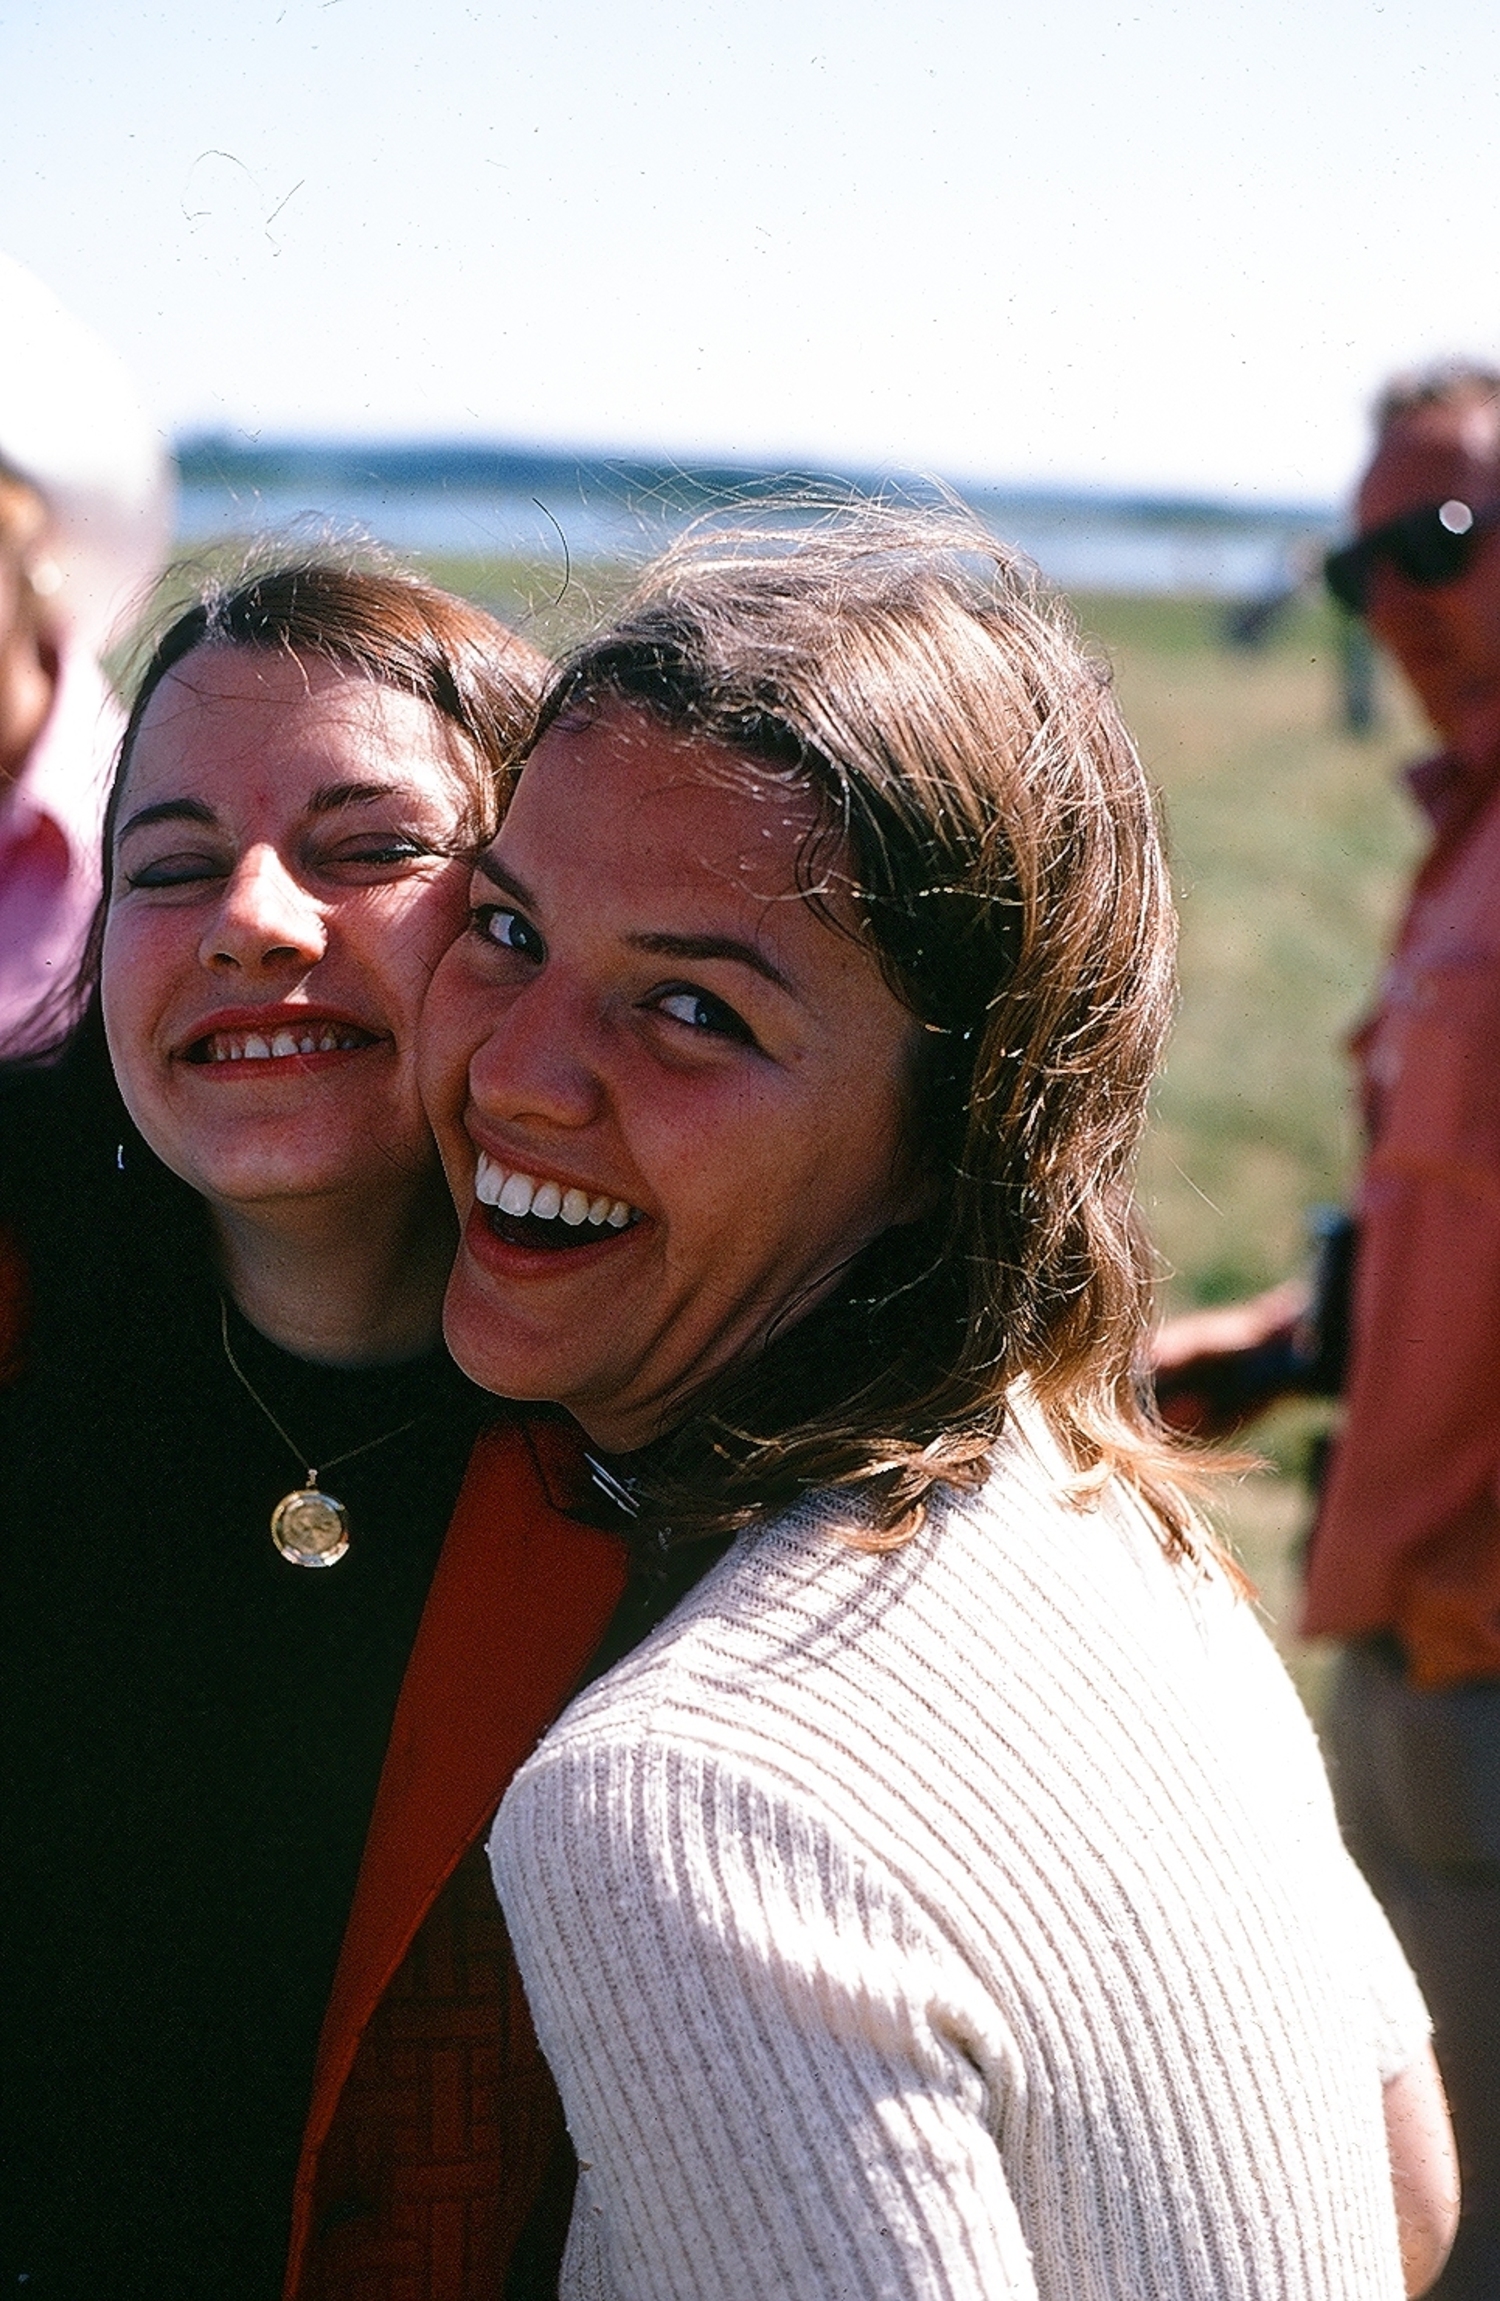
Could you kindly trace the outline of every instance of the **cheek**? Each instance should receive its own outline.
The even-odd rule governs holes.
[[[1462,597],[1463,625],[1471,637],[1476,655],[1482,654],[1490,658],[1500,655],[1500,572],[1495,572],[1486,586],[1466,587]]]
[[[770,1081],[726,1083],[721,1091],[674,1096],[658,1090],[637,1100],[629,1147],[643,1179],[660,1197],[679,1245],[692,1234],[736,1257],[769,1253],[816,1261],[851,1228],[882,1227],[897,1159],[896,1097],[870,1091],[869,1078],[832,1081],[774,1078]]]
[[[111,1059],[124,1092],[145,1075],[154,1058],[154,1028],[183,966],[169,919],[148,921],[112,913],[107,921],[102,948],[101,1004]]]
[[[450,946],[436,965],[420,1014],[417,1045],[419,1084],[426,1111],[440,1138],[457,1128],[467,1103],[469,1065],[487,1035],[487,1008],[465,965],[462,946]]]
[[[399,1028],[409,1054],[417,1046],[420,1018],[435,976],[466,914],[461,890],[445,880],[395,894],[389,890],[362,906],[357,915],[344,914],[339,938],[345,957],[364,973],[372,990],[391,1010],[388,1021]]]
[[[820,1133],[814,1146],[816,1178],[827,1176],[831,1195],[837,1195],[853,1222],[872,1236],[892,1223],[915,1219],[928,1197],[915,1123],[922,1049],[914,1027],[903,1017],[899,1027],[868,1034],[861,1059],[846,1068],[838,1086],[825,1098],[820,1114]]]
[[[457,864],[437,878],[419,886],[387,891],[387,900],[377,903],[370,917],[375,951],[385,948],[400,952],[404,969],[420,975],[424,991],[458,935],[467,915],[467,870]]]

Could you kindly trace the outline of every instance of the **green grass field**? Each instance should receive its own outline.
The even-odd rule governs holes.
[[[1417,822],[1394,781],[1398,763],[1422,745],[1422,731],[1389,677],[1382,682],[1377,732],[1359,739],[1340,731],[1334,617],[1320,604],[1299,604],[1258,652],[1231,651],[1222,641],[1222,609],[1200,600],[1084,597],[1075,602],[1084,629],[1111,657],[1123,706],[1164,804],[1182,920],[1180,1012],[1142,1166],[1141,1193],[1162,1258],[1165,1308],[1233,1298],[1301,1267],[1307,1209],[1346,1196],[1358,1154],[1343,1042],[1374,986],[1405,878],[1420,843]],[[1325,1409],[1285,1409],[1252,1435],[1271,1467],[1226,1487],[1218,1517],[1245,1560],[1309,1701],[1316,1707],[1323,1659],[1291,1638],[1297,1552],[1309,1509],[1297,1471]],[[553,645],[567,641],[621,586],[618,570],[582,570],[559,601],[557,575],[509,563],[438,562],[432,572]]]
[[[1082,622],[1109,650],[1127,717],[1164,803],[1182,922],[1180,1010],[1142,1167],[1141,1193],[1163,1260],[1165,1307],[1235,1298],[1303,1267],[1305,1210],[1348,1195],[1359,1152],[1344,1041],[1372,993],[1421,836],[1417,818],[1395,780],[1400,762],[1422,748],[1424,732],[1392,677],[1382,679],[1377,731],[1360,739],[1340,731],[1334,617],[1320,605],[1299,606],[1265,650],[1250,655],[1223,647],[1219,610],[1199,601],[1079,600]],[[1309,1705],[1316,1710],[1327,1657],[1293,1638],[1299,1551],[1311,1509],[1300,1475],[1312,1433],[1329,1419],[1328,1408],[1286,1407],[1250,1435],[1271,1469],[1226,1487],[1218,1517],[1245,1561]]]

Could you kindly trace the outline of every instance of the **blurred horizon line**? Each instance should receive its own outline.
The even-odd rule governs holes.
[[[1214,527],[1334,529],[1341,522],[1338,506],[1324,501],[1232,496],[1164,489],[937,474],[912,466],[658,454],[504,440],[403,435],[370,437],[316,433],[263,436],[197,426],[178,434],[172,448],[181,485],[194,489],[375,489],[521,493],[540,487],[645,504],[680,515],[798,487],[845,489],[864,496],[895,492],[918,501],[935,501],[944,489],[978,510],[1006,506],[1041,515],[1087,510],[1118,520]]]

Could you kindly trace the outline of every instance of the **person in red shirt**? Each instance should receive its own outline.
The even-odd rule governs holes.
[[[1433,829],[1373,1012],[1354,1038],[1368,1144],[1360,1186],[1344,1419],[1323,1487],[1308,1574],[1304,1630],[1345,1640],[1325,1731],[1345,1832],[1403,1939],[1428,1995],[1459,2143],[1466,2202],[1458,2244],[1435,2293],[1444,2301],[1491,2301],[1500,2291],[1500,1591],[1500,373],[1458,364],[1391,386],[1376,408],[1377,446],[1358,493],[1358,539],[1329,559],[1330,588],[1371,627],[1405,672],[1443,744],[1407,778]],[[1224,1420],[1204,1406],[1247,1351],[1271,1365],[1303,1306],[1281,1288],[1253,1303],[1170,1322],[1157,1339],[1158,1384],[1169,1419],[1211,1427]]]

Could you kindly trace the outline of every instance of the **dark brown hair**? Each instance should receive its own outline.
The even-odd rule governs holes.
[[[136,741],[151,700],[164,678],[200,646],[245,648],[334,663],[428,704],[459,732],[453,755],[454,773],[467,795],[463,838],[477,847],[494,834],[505,780],[534,717],[549,667],[538,651],[476,607],[409,574],[310,557],[265,565],[230,585],[210,585],[150,643],[137,678],[111,784],[103,823],[103,892],[81,965],[72,1010],[77,1013],[97,987],[104,919],[112,887],[114,835]]]
[[[119,1095],[102,1026],[99,969],[115,827],[143,717],[164,677],[202,646],[259,650],[332,663],[429,704],[456,733],[449,754],[456,789],[465,801],[460,837],[478,844],[493,833],[506,774],[533,718],[549,667],[535,650],[474,607],[405,573],[334,558],[305,556],[262,563],[233,582],[213,584],[147,639],[107,803],[103,895],[77,976],[60,993],[50,1016],[52,1042],[4,1066],[16,1074],[55,1070],[67,1124],[85,1162],[128,1207],[132,1234],[169,1261],[202,1235],[203,1201],[166,1169],[140,1138]],[[79,1166],[72,1160],[28,1166],[26,1221],[47,1205],[64,1221],[71,1210],[51,1194],[76,1192]]]
[[[106,875],[115,817],[142,722],[160,681],[200,646],[220,646],[270,651],[334,663],[424,702],[450,722],[466,740],[454,761],[467,787],[475,843],[491,837],[497,821],[501,782],[532,719],[548,666],[536,650],[478,608],[407,573],[373,571],[314,558],[267,566],[229,587],[213,586],[176,617],[150,648],[135,687],[110,795],[105,852]]]
[[[1176,1454],[1141,1402],[1136,1376],[1148,1310],[1149,1262],[1131,1195],[1133,1162],[1173,1000],[1174,923],[1152,797],[1102,664],[1085,651],[1069,613],[1022,561],[961,511],[913,512],[879,506],[687,537],[656,562],[615,618],[562,663],[537,727],[619,702],[642,708],[678,734],[711,738],[817,795],[826,830],[803,860],[810,898],[837,851],[877,963],[926,1031],[927,1054],[914,1098],[912,1152],[932,1190],[928,1215],[886,1232],[849,1267],[833,1294],[710,1387],[643,1461],[645,1503],[678,1537],[733,1528],[816,1487],[857,1491],[865,1541],[887,1547],[915,1530],[936,1487],[978,1483],[1018,1382],[1026,1383],[1085,1491],[1119,1472],[1153,1503],[1174,1549],[1194,1540]]]

